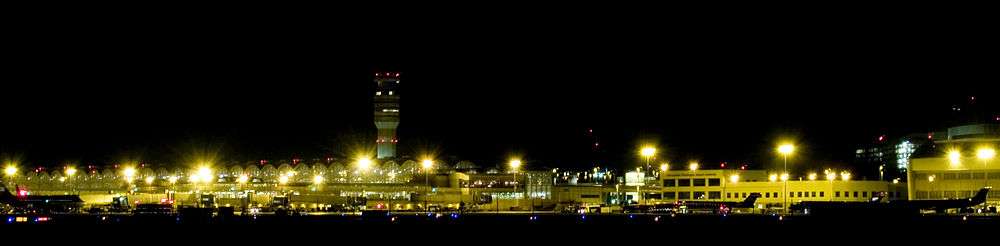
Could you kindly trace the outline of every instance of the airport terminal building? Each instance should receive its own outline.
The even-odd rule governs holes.
[[[934,144],[918,150],[911,162],[910,172],[908,172],[908,197],[912,200],[945,199],[969,197],[981,188],[1000,185],[1000,162],[995,155],[995,151],[1000,148],[1000,124],[976,124],[949,128],[947,138],[935,141]],[[986,202],[987,206],[1000,204],[1000,191],[994,189],[989,192]]]
[[[881,196],[889,200],[906,199],[907,185],[901,182],[852,180],[849,173],[808,174],[803,176],[789,177],[783,181],[779,173],[760,170],[673,170],[660,173],[657,193],[645,193],[648,203],[683,201],[715,201],[736,202],[743,201],[752,193],[761,193],[756,203],[758,209],[781,210],[786,203],[790,205],[804,201],[869,201],[874,197]]]

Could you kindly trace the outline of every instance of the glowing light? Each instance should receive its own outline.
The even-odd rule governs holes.
[[[57,180],[59,180],[59,182],[65,182],[66,178],[67,177],[61,177]]]
[[[73,167],[67,167],[65,171],[64,171],[67,176],[73,176],[77,173],[77,169],[76,169]]]
[[[898,184],[900,180],[899,178],[895,178],[897,179],[893,179],[893,184]]]
[[[520,167],[522,164],[521,160],[517,159],[514,159],[509,162],[509,164],[510,168],[514,171],[517,171]]]
[[[660,170],[663,171],[667,171],[669,169],[669,165],[665,163],[660,165]]]
[[[170,184],[174,184],[178,181],[178,177],[174,176],[170,176],[168,179],[168,181]]]
[[[212,169],[206,166],[202,166],[197,170],[197,174],[198,178],[201,182],[205,182],[207,183],[212,181],[213,180],[213,176]]]
[[[826,173],[826,179],[830,181],[831,181],[835,180],[837,175],[836,174],[836,173],[831,171]]]
[[[783,144],[778,147],[778,152],[784,155],[787,155],[793,153],[795,148],[793,145],[789,144]]]
[[[124,176],[128,179],[130,179],[135,176],[136,173],[136,169],[132,167],[125,167],[123,171]]]
[[[656,153],[656,149],[652,147],[645,147],[641,149],[640,154],[644,157],[651,157],[655,155]]]
[[[815,173],[811,173],[808,175],[808,179],[811,181],[813,181],[817,179],[817,174]]]
[[[699,164],[695,162],[693,162],[689,164],[689,168],[691,171],[695,171],[698,170],[699,166]]]
[[[769,181],[773,182],[777,181],[778,177],[778,175],[776,174],[773,174],[769,175]]]
[[[936,175],[929,175],[928,177],[928,181],[930,182],[934,182],[936,178]]]
[[[953,149],[948,152],[948,158],[951,165],[955,166],[960,164],[961,162],[961,154],[959,150]]]
[[[844,171],[845,172],[841,172],[840,176],[843,181],[847,181],[850,180],[851,176],[852,175],[848,172]]]
[[[313,183],[317,185],[322,184],[324,181],[324,177],[320,175],[315,175],[313,179]]]
[[[16,167],[12,165],[8,165],[4,170],[4,173],[8,176],[12,176],[16,174],[17,174],[18,170],[17,167]]]
[[[358,159],[357,164],[359,169],[364,171],[370,169],[372,162],[368,157],[362,157]]]
[[[780,175],[781,182],[782,181],[787,181],[789,177],[789,174],[788,173],[784,173]]]
[[[734,174],[730,176],[729,179],[731,183],[737,183],[739,180],[740,176],[736,174]]]
[[[247,175],[241,175],[237,178],[237,182],[241,184],[243,184],[247,183],[249,179]]]
[[[281,175],[283,176],[280,176],[278,180],[279,184],[283,184],[281,185],[287,184],[289,180],[288,176],[287,176]]]
[[[977,151],[977,158],[981,160],[990,160],[994,158],[995,158],[996,154],[994,149],[990,148],[982,148],[978,150]]]
[[[152,184],[154,182],[155,178],[153,177],[146,177],[145,180],[146,184]]]
[[[422,161],[422,167],[426,170],[428,170],[432,168],[433,166],[433,161],[428,159],[426,159]]]

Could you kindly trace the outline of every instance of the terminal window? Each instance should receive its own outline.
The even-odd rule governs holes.
[[[674,192],[664,192],[663,195],[664,199],[676,199],[676,193]]]
[[[721,192],[716,191],[712,191],[708,193],[709,200],[710,199],[720,199],[721,197]]]
[[[811,192],[810,195],[811,193],[810,197],[816,197],[816,192]]]
[[[795,197],[794,194],[794,192],[789,192],[788,198],[789,197]]]
[[[678,192],[677,195],[677,199],[690,199],[691,197],[691,193],[689,192]]]
[[[839,191],[835,191],[835,197],[840,197],[840,192]]]
[[[691,186],[691,182],[690,179],[678,179],[678,186],[684,187]]]
[[[706,182],[706,180],[704,179],[693,179],[693,186],[700,187],[701,187],[705,186]]]
[[[854,192],[853,193],[853,197],[855,197],[855,198],[859,197],[858,192],[856,191]]]
[[[727,194],[726,196],[727,200],[728,198],[732,198],[732,193],[725,193]]]
[[[824,192],[820,191],[822,192],[819,192],[819,197],[824,197]]]
[[[693,192],[693,199],[705,199],[705,192],[700,191],[697,191]]]
[[[741,193],[741,198],[746,198],[747,197],[747,193]]]
[[[778,193],[776,192],[774,192],[772,196],[772,197],[777,198],[778,198]]]
[[[667,179],[663,180],[663,186],[666,187],[672,187],[676,186],[676,180],[674,179]]]
[[[772,193],[765,193],[765,198],[770,198],[770,194]]]
[[[716,178],[711,178],[713,179],[709,179],[708,182],[709,186],[720,186],[720,179]]]
[[[802,192],[798,192],[797,195],[797,197],[803,197],[803,193]]]

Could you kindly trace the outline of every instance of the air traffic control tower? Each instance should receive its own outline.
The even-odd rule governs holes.
[[[396,131],[399,124],[399,92],[400,74],[397,72],[383,72],[381,73],[376,73],[374,80],[376,84],[376,89],[374,99],[374,118],[375,124],[378,130],[377,139],[377,159],[396,158],[396,146],[398,142]]]

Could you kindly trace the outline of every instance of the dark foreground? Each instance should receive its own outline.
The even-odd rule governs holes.
[[[880,216],[876,215],[852,216],[848,215],[830,216],[817,216],[795,215],[789,216],[767,215],[719,215],[615,214],[611,215],[597,214],[580,215],[576,214],[466,214],[450,213],[394,214],[377,213],[364,215],[348,214],[289,216],[266,215],[248,216],[227,216],[190,214],[168,215],[2,215],[3,225],[59,224],[80,225],[97,225],[102,224],[119,225],[213,224],[310,225],[387,225],[391,224],[412,225],[528,225],[532,224],[547,225],[742,225],[821,225],[833,223],[842,224],[858,223],[869,224],[942,225],[980,224],[1000,225],[1000,216],[925,215],[921,216]]]

